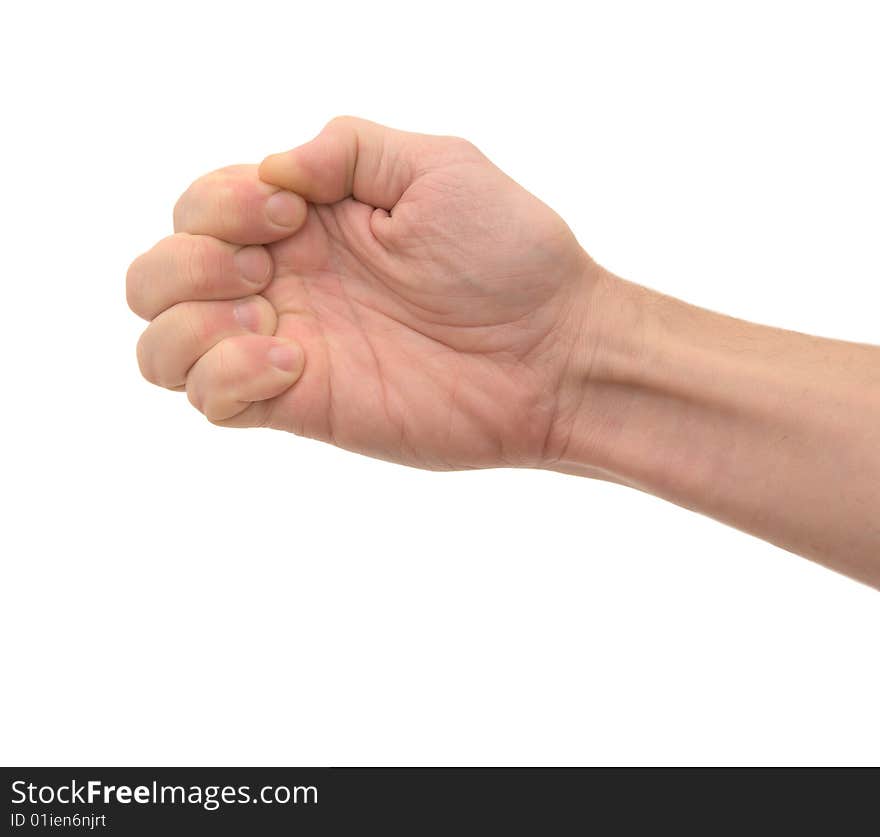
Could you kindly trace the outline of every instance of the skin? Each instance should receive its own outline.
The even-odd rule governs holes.
[[[350,116],[332,120],[313,141],[254,166],[232,166],[194,182],[174,207],[174,233],[134,261],[126,277],[129,306],[150,322],[137,347],[141,372],[154,384],[186,391],[191,403],[216,424],[234,427],[266,426],[303,435],[386,460],[428,469],[507,467],[546,468],[628,484],[706,514],[871,584],[880,587],[880,347],[814,338],[722,317],[621,280],[591,260],[562,219],[462,139],[399,132]]]

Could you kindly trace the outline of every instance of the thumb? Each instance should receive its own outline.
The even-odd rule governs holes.
[[[314,203],[332,203],[351,196],[364,203],[390,210],[395,205],[414,178],[420,157],[435,137],[396,130],[354,117],[344,116],[332,119],[315,139],[290,151],[268,156],[259,167],[259,176],[265,182],[296,193]]]

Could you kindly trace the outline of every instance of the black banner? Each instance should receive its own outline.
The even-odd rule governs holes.
[[[736,827],[744,833],[789,833],[798,822],[835,834],[875,833],[878,770],[824,769],[502,768],[6,768],[2,769],[5,833],[21,835],[57,834],[167,835],[380,834],[420,834],[442,828],[453,834],[495,834],[511,829],[539,834],[598,833],[651,833],[658,828],[707,834]]]

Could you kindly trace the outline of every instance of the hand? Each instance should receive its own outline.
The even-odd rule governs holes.
[[[500,171],[470,143],[455,138],[403,133],[347,116],[331,121],[317,138],[293,151],[268,157],[260,166],[229,167],[196,181],[179,200],[174,213],[175,233],[131,264],[127,285],[131,309],[151,321],[138,346],[142,374],[154,383],[186,391],[191,402],[213,422],[225,426],[265,426],[286,430],[384,459],[432,469],[544,465],[558,455],[563,437],[558,424],[568,411],[562,381],[572,351],[582,340],[589,297],[601,274],[559,216]]]
[[[175,206],[175,233],[135,261],[128,273],[128,298],[133,311],[152,321],[137,347],[142,372],[156,384],[186,390],[192,403],[218,425],[278,427],[392,461],[433,469],[517,466],[546,468],[621,482],[706,514],[880,587],[878,515],[880,476],[878,347],[820,339],[722,317],[616,278],[590,260],[562,220],[462,140],[403,133],[351,118],[333,120],[314,141],[255,166],[225,168],[194,183]]]

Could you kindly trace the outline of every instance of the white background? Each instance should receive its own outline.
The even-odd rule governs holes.
[[[127,263],[169,231],[172,202],[194,177],[225,164],[252,161],[307,140],[332,116],[349,112],[405,129],[464,135],[565,217],[594,258],[621,275],[700,304],[750,319],[846,339],[880,342],[880,120],[880,31],[869,3],[524,4],[315,2],[306,3],[21,3],[3,13],[0,41],[3,87],[3,183],[2,467],[3,471],[0,758],[4,764],[733,764],[876,763],[880,760],[880,600],[874,591],[705,518],[617,486],[533,472],[423,473],[370,460],[277,432],[216,429],[191,409],[183,396],[153,388],[139,378],[133,349],[142,324],[124,306]]]

